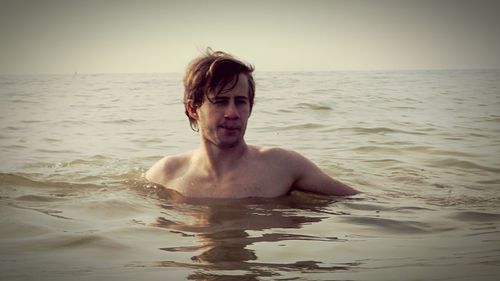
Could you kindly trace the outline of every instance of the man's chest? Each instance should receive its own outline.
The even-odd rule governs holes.
[[[176,190],[183,195],[187,197],[229,198],[266,197],[278,197],[288,193],[293,182],[287,175],[274,170],[274,174],[265,169],[260,169],[256,166],[221,176],[218,180],[214,180],[209,177],[196,173],[188,173],[182,177],[177,179],[169,184],[169,187]]]

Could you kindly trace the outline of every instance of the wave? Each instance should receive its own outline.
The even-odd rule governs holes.
[[[316,104],[306,103],[299,103],[295,106],[302,109],[304,109],[316,111],[329,111],[333,109],[329,106]]]
[[[483,180],[475,181],[480,184],[492,185],[496,185],[500,186],[500,178],[496,178],[498,179]]]
[[[349,150],[352,151],[359,152],[370,153],[377,152],[384,153],[388,153],[397,154],[401,152],[401,148],[394,147],[378,146],[358,146],[360,147],[356,147]],[[392,159],[391,159],[389,160],[394,160]],[[381,161],[379,160],[378,160],[376,161]]]
[[[342,220],[349,223],[368,227],[382,232],[388,234],[396,235],[405,234],[434,234],[440,232],[456,230],[451,226],[446,226],[424,222],[405,220],[398,220],[386,218],[363,216],[347,216],[342,218]]]
[[[111,90],[115,90],[113,88],[105,87],[100,87],[102,88],[98,88],[94,89],[94,91],[99,92],[103,92]]]
[[[455,158],[448,158],[446,159],[432,160],[428,160],[427,162],[430,166],[434,167],[445,168],[443,167],[450,168],[450,167],[457,168],[467,170],[480,170],[495,173],[500,173],[500,168],[482,165],[476,163],[472,161],[459,159]]]
[[[50,149],[42,149],[40,148],[35,150],[35,151],[41,153],[59,154],[70,154],[75,153],[78,151],[64,149],[60,150]]]
[[[256,276],[263,276],[280,275],[275,273],[281,271],[287,272],[287,274],[299,274],[300,277],[288,279],[286,280],[302,280],[306,274],[330,273],[338,271],[344,272],[351,269],[356,268],[362,264],[359,262],[337,263],[334,265],[326,265],[321,262],[310,260],[304,260],[288,263],[254,262],[250,262],[248,256],[252,257],[252,254],[242,255],[240,254],[228,259],[215,258],[200,255],[192,258],[193,261],[197,261],[197,263],[190,263],[170,261],[160,261],[155,263],[155,266],[169,268],[182,268],[197,269],[193,273],[189,275],[188,279],[193,280],[257,280]],[[233,270],[237,268],[241,271],[247,270],[250,272],[240,275],[222,275],[211,270],[223,271],[224,270]],[[148,265],[137,264],[140,268]]]
[[[477,222],[495,222],[500,221],[500,214],[494,213],[483,212],[475,211],[459,211],[461,212],[457,212],[452,215],[450,215],[451,218],[456,219],[460,221]]]
[[[306,123],[302,124],[285,126],[267,126],[260,128],[264,131],[273,131],[271,132],[279,131],[283,131],[304,130],[313,130],[317,129],[326,128],[330,126],[328,125],[316,123]]]
[[[415,198],[421,199],[425,201],[427,205],[432,205],[442,207],[455,207],[457,206],[471,208],[480,206],[482,207],[498,209],[500,202],[500,197],[490,196],[468,196],[464,195],[456,196],[443,196],[427,195],[425,196],[412,196]]]
[[[56,162],[58,163],[50,162],[42,162],[26,163],[22,166],[25,168],[54,168],[71,166],[76,165],[101,165],[107,161],[111,161],[112,159],[108,157],[101,155],[98,154],[90,157],[86,159],[78,159],[70,161],[64,162]]]
[[[102,188],[101,185],[86,183],[60,182],[55,181],[39,180],[35,180],[30,178],[26,175],[7,173],[0,173],[0,186],[4,187],[8,186],[13,187],[22,187],[45,188],[56,188],[81,189],[95,189]]]
[[[34,101],[18,99],[12,99],[14,100],[10,100],[9,103],[20,104],[36,104],[40,103],[38,101]]]
[[[403,149],[415,152],[417,152],[426,153],[434,155],[448,155],[464,157],[476,157],[479,155],[475,154],[458,151],[447,150],[441,149],[437,149],[432,147],[426,146],[410,146]]]
[[[346,207],[351,210],[368,211],[378,211],[376,212],[385,211],[392,211],[400,213],[411,213],[417,211],[417,212],[426,211],[432,211],[432,209],[418,206],[400,206],[396,207],[389,205],[383,205],[376,203],[370,203],[362,202],[364,203],[356,202],[342,202],[341,205]]]
[[[476,158],[482,156],[476,153],[469,153],[465,152],[448,150],[444,149],[438,149],[433,147],[427,146],[401,146],[404,144],[409,144],[407,143],[401,143],[403,144],[387,145],[368,145],[355,147],[351,149],[351,151],[371,153],[376,152],[380,153],[384,153],[401,154],[402,152],[415,154],[414,153],[428,154],[433,156],[437,155],[444,156],[454,156],[468,158]]]
[[[64,198],[63,197],[62,195],[56,195],[56,197],[52,196],[36,195],[23,195],[15,198],[13,199],[20,201],[39,202],[51,202],[60,201]]]
[[[27,128],[23,127],[13,126],[6,126],[8,127],[4,127],[3,130],[8,131],[19,131]]]
[[[44,138],[41,140],[46,142],[53,143],[60,143],[64,141],[62,139],[48,138]]]
[[[335,130],[342,131],[350,131],[355,134],[361,135],[368,134],[366,135],[375,134],[391,134],[398,133],[416,135],[427,135],[427,134],[419,132],[412,131],[408,131],[383,127],[375,127],[371,128],[365,127],[346,127],[342,128],[338,128]]]
[[[145,120],[131,119],[130,117],[129,119],[125,119],[111,120],[107,120],[102,122],[102,123],[111,124],[132,124],[136,123],[145,122]]]
[[[316,123],[304,123],[306,124],[301,124],[282,127],[281,130],[294,130],[311,129],[316,129],[328,127],[328,125]]]
[[[25,149],[29,147],[22,145],[18,144],[14,144],[12,145],[4,146],[3,148],[10,150],[12,150]]]
[[[77,235],[65,235],[61,237],[54,237],[51,244],[49,241],[44,241],[44,244],[51,247],[58,248],[72,248],[70,249],[79,248],[87,249],[91,247],[103,250],[118,249],[126,249],[128,248],[125,244],[119,243],[111,238],[100,235],[89,235],[87,234],[81,235],[75,234]]]

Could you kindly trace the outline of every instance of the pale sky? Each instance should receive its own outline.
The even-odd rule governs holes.
[[[369,1],[292,1],[219,1],[83,0],[0,0],[0,74],[47,73],[144,73],[183,72],[188,62],[195,57],[207,46],[228,52],[254,65],[258,71],[366,70],[405,69],[441,69],[500,68],[500,1],[425,0]]]

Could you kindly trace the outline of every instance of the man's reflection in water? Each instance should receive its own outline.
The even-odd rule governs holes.
[[[200,202],[191,202],[164,204],[163,208],[191,215],[195,219],[190,222],[173,221],[161,216],[157,220],[157,226],[180,232],[186,235],[193,234],[201,241],[201,246],[164,248],[162,250],[173,252],[202,252],[192,257],[193,264],[185,264],[167,261],[160,264],[164,266],[195,268],[210,270],[243,270],[249,273],[239,276],[252,281],[254,277],[274,275],[276,270],[299,271],[311,269],[318,270],[333,270],[346,269],[353,264],[331,267],[320,267],[316,261],[299,261],[292,264],[274,263],[257,263],[257,254],[246,246],[261,242],[273,242],[293,240],[340,241],[334,237],[319,237],[278,232],[271,230],[276,229],[300,229],[306,224],[316,223],[331,215],[325,211],[325,207],[334,202],[332,198],[298,192],[295,192],[288,196],[276,199],[255,199],[224,201],[215,200]],[[196,272],[190,276],[191,280],[209,279],[223,276],[215,274],[205,272]]]

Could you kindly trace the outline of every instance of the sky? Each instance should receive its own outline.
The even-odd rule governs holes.
[[[83,73],[150,73],[183,72],[187,64],[207,47],[227,52],[255,66],[257,71],[311,71],[356,70],[444,69],[500,69],[500,1],[425,0],[411,1],[403,0],[297,1],[291,0],[217,1],[103,0],[0,0],[0,74]]]

